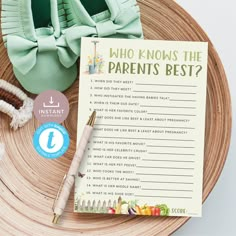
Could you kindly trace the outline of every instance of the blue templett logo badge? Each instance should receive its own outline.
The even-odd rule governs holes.
[[[36,131],[34,135],[33,141],[34,147],[38,153],[40,155],[45,158],[50,159],[55,159],[60,157],[63,156],[68,149],[70,144],[70,140],[69,135],[66,129],[62,126],[56,123],[52,122],[48,123],[46,123],[39,127]]]

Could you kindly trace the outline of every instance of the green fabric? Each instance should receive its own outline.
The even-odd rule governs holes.
[[[96,1],[88,0],[81,0],[81,2],[87,11],[91,16],[102,12],[109,9],[108,8],[108,7],[105,1],[106,0],[94,0]]]
[[[51,9],[50,0],[31,0],[32,5],[32,9],[34,24],[35,28],[46,27],[51,23]]]
[[[24,75],[13,66],[14,73],[20,83],[25,89],[31,93],[35,94],[39,94],[42,92],[49,90],[55,90],[63,92],[67,89],[72,86],[77,77],[78,72],[77,70],[77,66],[75,63],[72,67],[68,68],[63,67],[58,61],[57,53],[53,52],[49,54],[48,53],[44,53],[38,58],[37,63],[34,68],[34,69],[25,75]]]
[[[82,4],[79,0],[75,0],[76,5],[71,4],[77,11],[77,16],[81,16],[77,21],[77,25],[66,30],[65,31],[66,39],[71,48],[75,54],[80,55],[81,38],[89,36],[92,37],[102,37],[125,38],[142,38],[143,34],[140,19],[139,7],[136,4],[136,0],[130,0],[126,1],[122,0],[105,0],[109,8],[109,11],[106,11],[99,14],[91,17],[86,10]]]
[[[76,78],[77,76],[77,67],[76,63],[77,57],[68,46],[63,35],[57,40],[53,35],[53,30],[50,28],[44,28],[36,30],[38,38],[36,43],[18,36],[8,36],[8,55],[13,65],[14,73],[19,81],[26,90],[32,93],[37,94],[47,90],[54,89],[54,90],[63,91],[70,87]]]
[[[33,93],[38,93],[50,89],[54,89],[63,91],[72,85],[77,76],[77,68],[76,61],[80,54],[81,37],[85,37],[89,36],[94,37],[133,38],[141,38],[143,36],[139,9],[136,0],[95,0],[92,5],[88,0],[48,0],[2,0],[2,33],[7,36],[5,40],[8,52],[16,77],[25,89]],[[67,29],[66,26],[74,26]]]
[[[70,87],[77,77],[77,65],[76,63],[78,56],[74,54],[69,45],[68,45],[60,27],[60,23],[61,17],[64,13],[62,0],[48,0],[50,5],[48,6],[46,0],[43,0],[43,5],[39,7],[39,2],[28,0],[3,0],[3,9],[9,9],[13,12],[1,14],[6,18],[3,22],[4,30],[6,30],[7,34],[6,44],[9,58],[13,65],[13,69],[16,77],[24,88],[31,93],[37,94],[49,89],[53,89],[63,91]],[[18,32],[14,29],[13,31],[11,23],[15,16],[17,23],[13,22],[15,26],[23,30]],[[45,12],[41,14],[44,9],[45,6]],[[49,13],[50,19],[48,19],[48,14]],[[5,17],[7,15],[12,17]]]
[[[45,38],[45,32],[51,30],[45,29],[38,31],[38,39],[36,43],[18,36],[13,36],[15,35],[8,36],[8,55],[14,67],[24,75],[25,75],[31,71],[37,63],[37,58],[38,60],[40,54],[47,53],[49,57],[51,53],[55,52],[58,54],[58,58],[60,62],[65,68],[69,68],[75,64],[77,57],[72,51],[65,41],[64,35],[56,40],[54,36],[49,34]]]

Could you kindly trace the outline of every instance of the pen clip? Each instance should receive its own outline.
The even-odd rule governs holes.
[[[58,190],[56,198],[55,197],[54,202],[52,208],[53,212],[55,210],[55,206],[59,196],[62,189],[62,187],[67,177],[67,174],[65,174],[64,178],[63,178]]]

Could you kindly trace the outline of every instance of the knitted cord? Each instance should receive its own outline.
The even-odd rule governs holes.
[[[21,100],[15,95],[1,88],[0,89],[0,100],[2,100],[10,104],[16,108],[18,111],[23,105],[23,101]]]
[[[22,91],[18,88],[14,86],[3,80],[0,80],[0,111],[6,114],[12,118],[12,121],[10,125],[14,130],[24,126],[32,117],[33,105],[33,100],[27,97],[27,95]]]

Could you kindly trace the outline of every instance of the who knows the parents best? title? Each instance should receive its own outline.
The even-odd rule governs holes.
[[[142,75],[155,75],[157,76],[163,74],[167,76],[185,77],[189,77],[198,78],[202,70],[201,61],[202,63],[202,52],[198,51],[193,51],[163,50],[154,50],[140,49],[136,50],[132,49],[116,48],[118,49],[110,48],[110,52],[109,55],[110,59],[108,69],[109,74],[127,74],[136,75],[134,74]],[[183,63],[179,63],[180,59]],[[196,65],[197,61],[200,63]],[[126,61],[119,61],[124,60]]]

